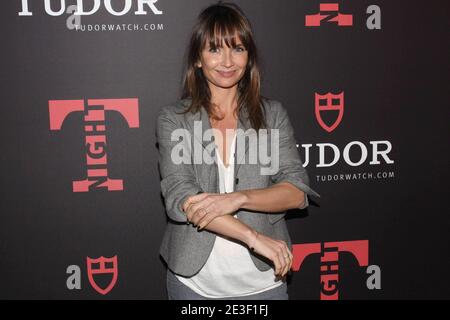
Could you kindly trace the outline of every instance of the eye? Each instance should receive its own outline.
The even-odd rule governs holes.
[[[219,52],[219,48],[215,47],[217,48],[211,48],[213,47],[209,48],[209,50],[208,51],[212,53],[216,53]]]
[[[244,52],[245,50],[245,48],[241,46],[239,46],[234,49],[238,52]]]

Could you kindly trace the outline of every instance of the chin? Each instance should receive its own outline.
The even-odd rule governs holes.
[[[235,86],[239,81],[239,79],[229,79],[228,81],[224,81],[221,79],[217,81],[216,80],[216,84],[221,87],[227,88]]]
[[[235,86],[236,84],[237,86],[237,82],[232,82],[234,83],[225,83],[227,84],[223,83],[225,84],[218,83],[217,87],[218,86],[222,88],[231,88]]]

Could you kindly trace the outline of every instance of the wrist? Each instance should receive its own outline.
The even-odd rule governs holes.
[[[233,193],[235,197],[238,208],[244,208],[246,205],[248,201],[248,195],[243,191],[238,191]]]
[[[250,248],[248,249],[254,250],[254,248],[257,238],[259,234],[256,230],[250,229],[249,228],[247,235],[245,243]]]

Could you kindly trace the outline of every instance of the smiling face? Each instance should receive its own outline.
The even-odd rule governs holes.
[[[239,37],[235,36],[232,41],[226,41],[222,39],[220,46],[211,41],[206,41],[206,43],[200,54],[200,61],[197,62],[196,66],[202,69],[203,73],[207,80],[210,87],[213,86],[221,88],[231,88],[237,85],[244,75],[245,73],[248,61],[248,52],[242,43]]]
[[[232,3],[218,3],[205,8],[199,15],[197,21],[192,30],[187,51],[183,79],[183,88],[181,98],[188,98],[192,100],[188,110],[194,113],[205,107],[209,115],[214,115],[219,108],[226,109],[235,107],[235,110],[247,109],[249,113],[252,127],[257,130],[266,126],[261,101],[261,75],[258,60],[258,52],[249,20],[238,6]]]

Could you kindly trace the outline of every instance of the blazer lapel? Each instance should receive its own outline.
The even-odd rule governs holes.
[[[207,146],[214,142],[214,140],[208,141],[203,141],[203,135],[206,130],[212,129],[206,109],[202,107],[200,111],[194,114],[190,113],[189,114],[190,119],[188,121],[189,129],[194,136],[194,140],[196,140],[202,147],[201,153],[202,157],[205,150]],[[205,176],[209,178],[209,188],[208,192],[219,193],[219,177],[218,170],[216,162],[208,164],[202,162],[201,167],[200,165],[202,171],[205,172]],[[195,122],[200,120],[201,124],[201,132],[197,132],[200,134],[195,134]],[[217,161],[215,150],[213,156],[216,161]]]
[[[212,142],[214,143],[214,140],[210,141],[203,141],[203,134],[207,129],[212,129],[208,114],[205,108],[201,108],[200,112],[193,114],[188,112],[188,125],[192,133],[194,133],[194,125],[195,121],[201,121],[202,126],[201,127],[202,131],[200,136],[194,134],[194,138],[202,145],[202,154],[208,145]],[[214,158],[216,162],[211,165],[202,164],[207,168],[210,179],[210,184],[212,187],[213,192],[219,192],[219,177],[217,165],[217,155],[214,151]],[[234,176],[235,180],[241,164],[245,158],[248,152],[249,144],[243,140],[245,138],[242,134],[242,144],[243,142],[245,147],[243,154],[242,152],[238,154],[237,150],[238,140],[236,140],[235,147],[235,155]],[[238,133],[241,131],[245,132],[247,130],[251,128],[251,124],[248,118],[248,113],[246,108],[242,108],[238,118],[237,125]]]
[[[240,143],[244,143],[245,148],[243,153],[238,154],[237,150],[238,140],[239,136],[236,137],[235,150],[235,154],[236,156],[235,159],[234,174],[235,180],[241,164],[245,158],[248,152],[249,144],[244,142],[246,141],[244,140]],[[240,114],[238,118],[238,126],[237,124],[238,134],[241,130],[244,132],[250,128],[252,127],[248,118],[248,114],[245,108],[242,108]],[[242,134],[242,139],[246,139],[245,138]]]

